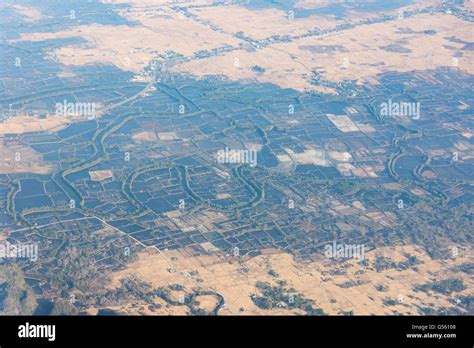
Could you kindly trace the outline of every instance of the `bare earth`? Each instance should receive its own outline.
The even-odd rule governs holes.
[[[293,88],[297,90],[314,90],[327,93],[334,93],[333,88],[310,85],[313,70],[319,71],[324,79],[334,82],[354,79],[360,84],[367,82],[376,82],[376,76],[386,71],[398,71],[427,70],[454,65],[462,71],[473,73],[473,51],[464,48],[465,43],[472,42],[472,34],[467,23],[450,14],[421,14],[376,24],[362,25],[355,28],[334,33],[296,39],[292,42],[276,43],[254,49],[248,49],[248,43],[234,36],[238,31],[255,40],[269,38],[275,35],[299,36],[313,29],[332,29],[341,22],[330,17],[289,18],[288,13],[274,9],[250,9],[236,5],[198,7],[191,10],[193,17],[189,18],[167,6],[168,1],[148,1],[121,0],[116,2],[131,4],[131,9],[118,10],[120,15],[132,21],[139,21],[142,26],[79,25],[63,32],[23,34],[19,40],[42,40],[54,38],[83,37],[88,43],[81,45],[64,46],[51,52],[51,57],[66,65],[83,65],[101,63],[112,64],[125,71],[130,71],[140,74],[152,60],[163,61],[159,55],[170,50],[186,57],[192,57],[199,51],[221,48],[226,45],[237,48],[231,52],[183,63],[176,62],[170,69],[175,72],[187,73],[200,77],[207,75],[222,75],[234,80],[254,80],[273,83],[285,88]],[[353,23],[372,16],[360,12],[349,15],[348,21]],[[324,5],[326,1],[303,1],[304,7],[313,8]],[[255,64],[265,69],[265,73],[257,73],[251,69]],[[416,2],[405,9],[412,9],[428,3]],[[209,4],[213,2],[202,1],[197,3]],[[429,1],[434,4],[440,1]]]
[[[350,311],[357,315],[410,314],[417,314],[417,306],[428,306],[435,301],[439,307],[443,306],[450,307],[452,297],[436,293],[427,294],[413,289],[415,285],[451,277],[461,277],[467,286],[462,295],[473,294],[473,281],[463,272],[446,271],[456,266],[472,260],[472,252],[466,248],[456,259],[443,260],[433,260],[417,246],[399,246],[401,247],[381,248],[374,251],[366,252],[365,257],[368,261],[369,266],[363,266],[355,260],[339,263],[326,259],[309,263],[301,263],[288,254],[269,250],[266,254],[246,260],[229,259],[215,255],[191,256],[185,250],[165,252],[161,255],[151,250],[140,254],[138,260],[130,265],[127,269],[113,275],[112,287],[119,285],[121,279],[133,275],[157,287],[172,284],[181,284],[187,289],[200,288],[213,290],[224,296],[226,305],[218,314],[290,314],[294,312],[283,308],[269,311],[256,307],[250,296],[258,292],[255,285],[258,280],[275,284],[275,278],[268,274],[269,269],[275,271],[280,279],[287,281],[288,285],[306,297],[314,300],[317,307],[322,308],[326,314],[339,314]],[[378,273],[372,268],[376,255],[381,254],[392,261],[401,262],[406,260],[404,253],[409,253],[424,262],[417,266],[417,271],[412,269],[404,270],[388,269]],[[390,307],[383,304],[383,300],[388,298],[395,299],[398,303]],[[381,292],[374,287],[381,284],[387,285],[388,290]],[[353,281],[356,285],[344,288],[340,286],[349,281]],[[177,272],[169,273],[170,263]]]

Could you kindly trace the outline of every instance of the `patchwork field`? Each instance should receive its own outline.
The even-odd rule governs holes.
[[[38,245],[39,257],[15,257],[0,260],[0,314],[264,315],[469,315],[473,313],[474,124],[473,115],[473,1],[439,0],[366,0],[348,1],[310,0],[192,1],[140,0],[43,1],[7,0],[1,3],[0,68],[0,242]]]

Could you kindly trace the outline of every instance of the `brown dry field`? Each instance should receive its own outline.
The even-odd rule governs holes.
[[[240,49],[226,54],[175,65],[170,70],[200,77],[207,75],[223,75],[232,80],[270,82],[286,88],[334,93],[333,88],[310,85],[312,70],[320,71],[324,79],[335,82],[354,80],[361,84],[369,82],[376,83],[376,75],[388,71],[406,72],[427,70],[456,65],[462,71],[473,73],[473,52],[462,48],[465,44],[453,41],[451,37],[472,43],[472,31],[467,23],[450,14],[439,15],[420,14],[409,18],[362,26],[352,29],[316,37],[307,37],[288,43],[277,43],[255,50]],[[130,71],[140,74],[152,60],[161,60],[158,55],[170,50],[189,57],[199,50],[207,50],[228,45],[238,47],[246,42],[231,36],[239,31],[258,39],[268,38],[273,35],[299,35],[313,28],[332,28],[341,22],[329,16],[312,16],[308,18],[289,19],[286,12],[273,9],[250,9],[236,5],[198,7],[188,10],[199,18],[187,18],[169,7],[170,1],[117,0],[112,2],[130,4],[130,9],[117,10],[120,15],[132,21],[139,21],[143,26],[80,25],[62,32],[23,34],[19,40],[39,40],[80,36],[86,39],[86,44],[67,46],[50,52],[51,57],[66,65],[82,65],[102,63],[112,64],[125,71]],[[369,12],[350,12],[345,22],[354,22],[375,15]],[[301,6],[309,8],[327,5],[328,1],[300,1]],[[417,1],[403,10],[439,3],[439,0],[428,1]],[[267,70],[259,75],[251,69],[256,64]],[[221,29],[213,29],[201,21],[211,23]],[[434,29],[436,33],[428,36],[423,31]],[[199,1],[192,4],[212,4],[212,1]],[[473,5],[471,1],[466,3],[467,9]]]
[[[464,8],[465,6],[465,8],[470,10],[474,10],[474,0],[466,0],[463,5]]]
[[[255,284],[258,280],[275,284],[276,279],[268,274],[269,269],[279,274],[278,279],[284,280],[299,293],[315,301],[315,307],[321,308],[328,314],[339,314],[345,311],[352,311],[356,315],[418,314],[417,306],[451,307],[450,297],[437,293],[416,292],[412,289],[415,285],[451,277],[461,277],[468,289],[456,294],[473,295],[473,281],[465,273],[452,271],[453,267],[472,260],[472,250],[462,249],[456,259],[442,260],[433,260],[418,246],[397,246],[366,252],[365,257],[369,262],[369,267],[362,265],[353,260],[337,264],[326,258],[306,264],[296,260],[289,254],[268,250],[265,254],[246,260],[231,259],[216,255],[195,256],[187,250],[166,251],[160,254],[151,249],[141,253],[136,261],[130,264],[127,269],[113,274],[111,288],[118,286],[121,279],[132,275],[157,287],[178,284],[182,285],[187,289],[200,288],[215,291],[225,297],[225,305],[218,314],[225,315],[239,314],[243,315],[282,314],[292,314],[300,312],[282,308],[274,310],[262,310],[255,306],[250,297],[257,292]],[[377,273],[372,267],[375,257],[379,254],[393,261],[402,262],[406,260],[404,252],[415,256],[423,262],[416,271],[412,269],[402,270],[389,269]],[[154,314],[177,314],[184,308],[168,306],[159,310]],[[397,300],[398,304],[391,306],[384,305],[382,301],[389,298]],[[339,286],[349,281],[358,282],[355,286],[344,288]],[[381,292],[374,287],[382,284],[388,287],[387,291]],[[170,263],[177,272],[169,273]]]
[[[28,132],[44,131],[51,132],[55,132],[60,130],[66,127],[70,123],[72,123],[72,120],[70,116],[50,116],[44,119],[39,119],[35,117],[31,116],[17,116],[1,122],[0,123],[0,135],[11,134],[22,134]]]
[[[111,178],[113,177],[113,173],[112,170],[98,170],[94,171],[89,171],[89,174],[92,181],[102,181],[106,179]]]
[[[33,149],[22,144],[15,140],[9,140],[0,138],[0,174],[19,173],[26,173],[47,174],[53,171],[53,167],[45,163],[41,154]],[[20,161],[15,161],[16,154],[20,154]]]
[[[152,132],[145,131],[134,134],[132,137],[134,141],[139,142],[152,142],[158,140],[158,138],[156,134]]]
[[[418,70],[431,70],[440,67],[453,67],[453,58],[462,53],[457,62],[459,69],[472,74],[474,70],[473,62],[474,56],[472,51],[462,50],[464,44],[450,41],[449,36],[468,42],[472,42],[472,33],[469,29],[469,24],[449,14],[436,16],[426,15],[418,15],[410,18],[382,23],[362,26],[342,32],[329,34],[324,36],[303,38],[290,43],[278,43],[253,52],[242,50],[231,52],[224,55],[190,62],[175,66],[172,70],[194,74],[199,77],[222,74],[233,80],[253,79],[263,82],[272,82],[284,88],[293,88],[301,91],[315,88],[309,82],[313,69],[320,71],[324,79],[335,82],[354,80],[361,84],[368,82],[375,82],[378,74],[388,71],[408,72]],[[337,54],[312,50],[322,46],[340,48]],[[395,44],[408,51],[404,53],[388,51],[387,47]],[[255,73],[250,68],[255,65],[263,67],[266,71],[262,74]],[[431,29],[437,30],[434,35],[427,35],[422,32]],[[237,57],[239,65],[235,66],[234,62]]]
[[[333,28],[339,24],[346,23],[354,23],[364,19],[372,18],[380,15],[376,12],[369,12],[348,10],[344,20],[329,15],[325,16],[315,14],[305,18],[295,18],[291,19],[288,12],[276,9],[251,9],[241,6],[232,5],[223,7],[204,7],[192,9],[191,12],[200,18],[211,22],[228,33],[232,33],[243,32],[246,36],[250,36],[256,40],[268,38],[274,35],[301,35],[314,28],[325,29]],[[334,4],[347,2],[344,0],[325,0],[321,1],[310,0],[308,1],[298,1],[295,6],[296,8],[309,9],[315,9]],[[411,10],[418,7],[437,4],[443,2],[440,0],[425,0],[418,1],[411,5],[404,7],[405,10]],[[386,13],[396,13],[396,11],[386,11]]]
[[[212,5],[221,1],[215,0],[198,0],[186,1],[178,0],[180,1],[160,0],[100,0],[104,3],[127,4],[133,7],[142,8],[148,7],[163,6],[174,4],[172,3],[179,4],[180,6],[199,5]]]
[[[315,9],[319,8],[324,7],[331,4],[341,4],[347,1],[343,0],[297,0],[296,3],[296,7],[304,9]]]
[[[297,0],[295,7],[305,9],[315,9],[324,7],[330,5],[347,3],[347,0]],[[441,0],[415,0],[414,3],[403,7],[405,9],[411,9],[420,7],[427,4],[438,4],[444,2]],[[467,1],[473,1],[469,0]]]
[[[195,52],[222,46],[226,44],[237,45],[242,41],[228,35],[216,32],[201,24],[180,16],[178,12],[172,10],[167,7],[161,7],[150,13],[145,10],[137,12],[119,12],[127,19],[140,22],[142,26],[133,26],[121,25],[117,26],[97,25],[87,25],[77,26],[65,31],[52,33],[35,33],[23,34],[19,40],[36,41],[58,38],[83,37],[88,43],[80,45],[66,46],[51,52],[51,57],[66,65],[83,65],[101,63],[110,63],[124,71],[141,72],[153,60],[159,60],[158,53],[163,53],[167,51],[173,51],[191,57]]]
[[[0,3],[0,8],[13,8],[16,12],[20,14],[26,22],[35,22],[39,20],[44,19],[46,16],[37,9],[34,7],[15,4],[14,2],[9,3],[5,1],[1,5]]]
[[[213,7],[197,8],[190,11],[200,18],[211,22],[221,28],[227,33],[235,34],[242,31],[246,36],[250,36],[256,40],[268,38],[274,35],[301,35],[316,27],[323,29],[331,28],[343,22],[331,18],[320,16],[312,16],[308,18],[298,19],[290,19],[287,12],[275,9],[249,9],[241,6],[234,5],[222,7]]]

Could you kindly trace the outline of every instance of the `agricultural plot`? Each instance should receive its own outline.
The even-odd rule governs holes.
[[[74,296],[75,301],[60,308],[67,314],[95,314],[106,309],[127,314],[463,314],[472,313],[472,215],[474,167],[472,69],[472,39],[465,29],[472,28],[472,11],[461,2],[417,1],[370,2],[358,9],[349,2],[297,1],[239,3],[148,1],[46,1],[40,5],[26,0],[18,7],[10,1],[0,7],[0,14],[11,29],[2,28],[0,86],[0,241],[15,245],[37,245],[36,261],[0,259],[0,269],[18,271],[36,305],[26,314],[51,314],[55,305]],[[450,288],[434,299],[426,294],[439,288],[430,270]],[[328,247],[357,246],[356,254],[328,254]],[[293,291],[302,305],[284,302]],[[125,289],[136,289],[134,296],[123,296]],[[367,262],[354,256],[367,253]],[[453,269],[451,277],[442,270]]]

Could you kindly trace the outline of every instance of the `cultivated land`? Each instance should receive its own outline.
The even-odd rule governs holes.
[[[231,315],[472,314],[474,137],[472,108],[473,58],[473,1],[257,1],[245,2],[137,0],[74,2],[48,0],[38,3],[25,0],[0,4],[1,30],[0,91],[0,240],[15,244],[38,244],[39,260],[0,258],[0,312],[7,314],[44,314]],[[72,112],[58,113],[58,103],[73,106]],[[237,158],[219,158],[219,152],[241,153]],[[343,247],[343,254],[328,254],[329,247]],[[90,117],[83,105],[94,105],[96,113]],[[21,298],[15,289],[25,290]]]

